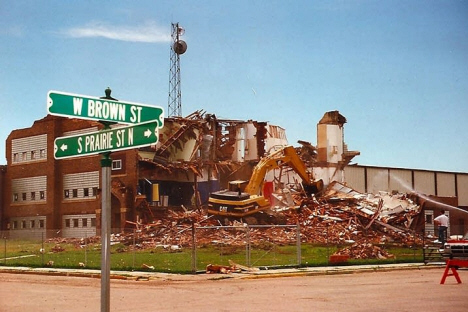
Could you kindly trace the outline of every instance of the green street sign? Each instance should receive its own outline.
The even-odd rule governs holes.
[[[137,103],[116,101],[94,97],[54,91],[49,91],[47,95],[47,105],[48,113],[52,115],[75,118],[131,124],[137,124],[157,120],[160,128],[164,125],[164,111],[162,107],[145,105]]]
[[[157,121],[150,122],[124,127],[117,127],[90,133],[64,137],[59,137],[54,140],[54,155],[55,159],[60,159],[76,157],[116,151],[148,146],[158,142],[158,131],[159,127]]]

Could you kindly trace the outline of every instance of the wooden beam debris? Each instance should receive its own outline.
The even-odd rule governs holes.
[[[383,242],[397,242],[403,246],[411,246],[422,242],[421,238],[415,237],[413,230],[408,227],[408,223],[420,212],[420,207],[411,202],[405,196],[393,195],[374,196],[370,198],[351,189],[334,184],[332,188],[324,192],[324,196],[307,202],[304,206],[290,206],[291,201],[278,200],[278,207],[273,207],[271,213],[275,215],[287,225],[299,225],[301,242],[306,243],[346,245],[348,249],[342,252],[348,254],[349,258],[390,257],[381,247],[375,247]],[[218,245],[227,248],[246,247],[246,229],[243,220],[233,220],[231,228],[222,228],[218,219],[208,215],[204,209],[192,209],[182,206],[179,210],[167,210],[154,215],[154,219],[144,222],[138,216],[135,222],[127,220],[127,232],[112,236],[112,242],[120,242],[127,245],[127,249],[163,248],[169,252],[178,252],[184,248],[191,248],[193,243],[192,226],[196,229],[196,242],[198,246]],[[249,228],[249,240],[252,246],[266,244],[286,245],[297,240],[296,229],[276,227]],[[81,247],[84,243],[82,239],[60,238],[53,238],[47,241],[56,244],[52,251],[58,252],[62,250],[61,243],[71,243]],[[244,270],[250,269],[231,262],[229,267],[209,267],[206,271],[218,271],[233,272],[237,269]],[[85,240],[89,243],[99,241],[99,237],[89,237]],[[295,202],[300,201],[300,194],[291,194]],[[281,191],[275,195],[282,197]],[[390,201],[394,206],[385,204]],[[340,190],[346,191],[343,195]]]

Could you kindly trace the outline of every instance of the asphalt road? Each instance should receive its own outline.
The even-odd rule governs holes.
[[[468,310],[468,270],[458,270],[462,283],[458,284],[453,276],[449,276],[444,285],[439,284],[445,268],[440,268],[383,271],[329,275],[264,278],[226,278],[220,275],[197,275],[181,280],[166,278],[135,280],[111,280],[111,311],[191,311],[367,311],[429,311],[433,312],[442,311],[459,312]],[[74,277],[26,274],[0,273],[0,311],[70,311],[100,311],[100,278]]]

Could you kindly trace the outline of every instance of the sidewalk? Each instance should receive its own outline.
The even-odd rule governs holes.
[[[155,279],[159,279],[171,281],[186,281],[211,280],[231,278],[240,279],[268,278],[281,277],[307,276],[341,274],[345,274],[365,272],[378,272],[400,270],[416,270],[440,268],[446,267],[443,262],[430,264],[416,263],[373,265],[332,266],[322,267],[289,268],[285,269],[263,269],[247,272],[223,274],[208,274],[204,273],[190,274],[178,274],[155,272],[129,271],[110,271],[110,279],[130,280]],[[60,276],[99,278],[101,278],[101,270],[80,269],[42,268],[18,267],[0,267],[0,273],[33,274],[40,274]]]

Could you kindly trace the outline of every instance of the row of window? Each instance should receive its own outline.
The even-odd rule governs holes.
[[[28,197],[28,193],[24,192],[21,193],[21,198],[19,193],[14,193],[13,196],[13,200],[14,202],[18,202],[20,199],[20,197],[22,201],[26,201],[31,200],[29,201],[41,200],[45,200],[45,191],[34,192],[34,191],[29,193],[30,195],[29,199]]]
[[[13,162],[21,162],[40,159],[45,159],[46,157],[46,150],[44,149],[39,149],[41,150],[36,150],[28,152],[14,153],[13,156]]]
[[[65,227],[68,228],[81,228],[92,227],[96,227],[96,218],[92,217],[94,218],[69,218],[65,219]]]
[[[81,173],[66,175],[64,182],[64,186],[69,188],[64,190],[63,197],[65,199],[87,198],[96,197],[99,189],[95,187],[75,188],[76,186],[85,184],[98,185],[99,173],[97,172],[92,172],[90,173]],[[26,192],[21,190],[24,189],[26,190],[31,188],[40,189],[45,187],[46,182],[44,177],[32,177],[30,178],[19,179],[12,181],[14,182],[13,187],[14,191],[12,195],[13,197],[12,201],[17,202],[42,201],[46,200],[46,191],[36,191]],[[122,160],[118,160],[113,160],[112,165],[112,170],[122,170]],[[23,152],[24,157],[27,157],[27,152]],[[17,159],[19,159],[18,153],[15,153]],[[36,153],[31,152],[33,156]],[[78,178],[78,182],[74,180]],[[80,179],[85,181],[80,182]]]
[[[27,220],[29,221],[24,220],[18,221],[16,220],[11,223],[11,228],[12,230],[25,229],[44,229],[45,227],[45,220],[41,219],[39,220]]]
[[[25,219],[21,220],[12,220],[12,222],[8,224],[8,228],[12,230],[25,230],[30,229],[28,230],[39,229],[45,229],[45,219]],[[64,218],[65,228],[91,228],[96,227],[96,217],[72,217],[68,218]]]
[[[13,155],[13,163],[22,162],[35,160],[42,159],[46,159],[46,150],[44,149],[40,149],[42,150],[29,152],[15,153]],[[120,160],[113,160],[112,163],[112,170],[121,170],[122,168],[122,160],[118,159]]]
[[[67,198],[90,197],[96,197],[98,189],[96,186],[92,188],[83,188],[81,193],[78,189],[64,190],[64,198],[69,199]],[[21,194],[17,193],[13,193],[13,202],[24,201],[28,201],[45,200],[45,191],[33,192],[28,193],[23,191]],[[28,196],[29,193],[29,197]]]
[[[94,188],[84,188],[82,189],[82,193],[80,193],[78,189],[66,190],[64,190],[64,198],[78,198],[80,194],[81,196],[79,197],[96,197],[98,188],[96,187],[92,187]],[[26,201],[45,200],[45,191],[34,192],[34,191],[29,193],[29,199],[28,197],[28,193],[24,192],[20,193],[22,194],[16,193],[13,194],[13,201],[15,202],[22,201]]]
[[[98,188],[96,187],[92,187],[94,188],[84,188],[82,189],[82,193],[80,193],[78,189],[71,189],[64,190],[64,197],[65,199],[69,198],[88,197],[96,197]]]

